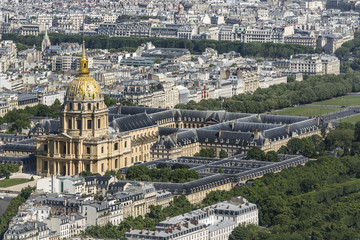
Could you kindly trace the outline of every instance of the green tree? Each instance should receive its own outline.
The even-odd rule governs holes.
[[[266,161],[273,162],[278,162],[280,161],[278,155],[275,151],[270,151],[266,153]]]
[[[117,103],[115,99],[111,98],[107,95],[104,95],[104,101],[107,107],[110,107],[116,105]]]
[[[288,76],[287,79],[287,83],[295,82],[296,81],[295,77],[291,76]]]
[[[259,228],[257,225],[253,224],[242,224],[238,226],[232,231],[232,232],[229,237],[229,240],[255,240],[260,239],[259,232]]]
[[[204,157],[215,158],[216,156],[216,150],[212,148],[203,148],[205,149],[201,149],[200,152],[195,154],[194,156],[197,157]]]
[[[219,157],[222,158],[227,158],[228,157],[228,153],[223,149],[221,149],[219,153]]]
[[[254,147],[250,149],[247,153],[247,159],[252,159],[262,161],[266,161],[266,157],[265,152],[258,147]]]

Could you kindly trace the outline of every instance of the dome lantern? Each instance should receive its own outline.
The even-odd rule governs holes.
[[[84,40],[82,50],[82,56],[80,60],[79,67],[79,74],[68,86],[66,93],[66,100],[81,100],[98,99],[102,99],[102,93],[101,88],[97,81],[93,79],[93,78],[89,76],[88,59],[85,53],[85,42]]]

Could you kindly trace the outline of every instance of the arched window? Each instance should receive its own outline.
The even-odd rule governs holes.
[[[88,110],[91,110],[91,105],[92,104],[88,103]]]

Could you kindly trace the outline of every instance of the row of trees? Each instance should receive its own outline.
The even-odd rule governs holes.
[[[144,217],[140,216],[135,218],[129,217],[122,221],[119,226],[115,226],[110,223],[103,227],[95,226],[90,227],[85,230],[83,234],[85,236],[89,236],[94,238],[109,239],[125,239],[124,234],[132,228],[135,229],[143,229],[154,230],[156,225],[161,221],[165,220],[167,216],[168,217],[173,217],[196,209],[196,207],[187,200],[185,196],[181,196],[175,197],[168,207],[164,208],[161,206],[150,206],[150,212]]]
[[[315,53],[314,49],[310,47],[292,44],[264,43],[259,43],[255,42],[249,43],[244,43],[236,41],[195,40],[181,39],[144,38],[126,38],[102,36],[65,35],[57,33],[50,33],[49,36],[52,44],[58,44],[66,42],[75,42],[82,44],[83,39],[85,39],[87,47],[91,49],[99,49],[124,50],[135,51],[138,46],[150,41],[157,47],[168,48],[185,48],[194,53],[199,53],[204,52],[206,48],[212,48],[216,50],[220,53],[226,53],[232,51],[239,53],[243,56],[250,57],[275,58],[289,58],[292,54],[311,53]],[[15,34],[3,34],[2,39],[5,40],[12,40],[17,43],[21,43],[20,47],[36,45],[39,49],[44,35],[34,36],[22,36]]]
[[[19,206],[21,206],[26,200],[30,195],[34,189],[34,188],[30,187],[23,188],[18,196],[12,199],[2,216],[0,218],[0,238],[3,239],[4,234],[6,231],[9,225],[10,220],[17,214]]]
[[[356,32],[353,40],[345,42],[342,46],[335,51],[335,55],[340,59],[342,63],[341,66],[341,72],[348,72],[352,70],[359,71],[360,69],[360,36],[359,32]]]
[[[186,168],[181,168],[173,169],[166,167],[149,169],[146,165],[138,165],[137,166],[133,166],[129,168],[126,174],[126,179],[131,180],[143,181],[164,182],[173,182],[180,183],[192,181],[200,178],[199,173],[195,170],[190,170]]]
[[[276,109],[280,109],[300,104],[305,104],[332,98],[346,94],[350,92],[355,92],[360,91],[360,73],[346,73],[348,74],[333,75],[312,76],[300,82],[291,82],[284,84],[274,85],[264,89],[258,89],[252,94],[241,94],[228,98],[225,103],[220,99],[214,99],[202,100],[198,103],[191,101],[186,104],[179,104],[174,107],[184,109],[211,110],[218,110],[223,109],[232,112],[261,113],[267,112]]]

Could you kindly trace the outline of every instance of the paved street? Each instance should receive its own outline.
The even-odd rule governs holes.
[[[0,196],[6,196],[3,198],[5,199],[0,199],[0,216],[3,215],[3,214],[8,206],[10,202],[14,197],[10,197],[5,195],[7,194],[1,193],[0,192]]]

